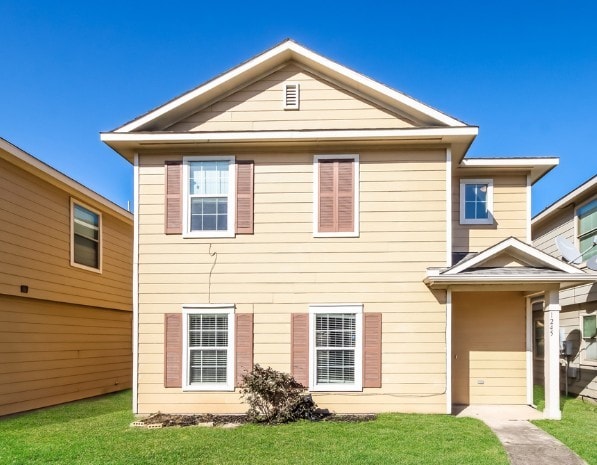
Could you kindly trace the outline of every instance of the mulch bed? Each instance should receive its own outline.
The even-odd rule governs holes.
[[[220,426],[237,426],[248,422],[246,415],[232,415],[198,414],[192,415],[170,414],[164,414],[159,412],[137,422],[147,426],[151,425],[165,427],[181,427],[207,425]],[[357,415],[341,414],[330,414],[316,421],[339,422],[361,422],[374,420],[377,416],[373,414],[361,414]]]

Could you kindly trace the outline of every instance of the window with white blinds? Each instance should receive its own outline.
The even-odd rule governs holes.
[[[323,306],[311,307],[312,356],[311,388],[315,390],[361,390],[362,383],[362,305],[349,305],[347,306]]]
[[[184,345],[186,378],[185,387],[192,389],[224,390],[232,388],[234,383],[233,376],[233,349],[232,345],[233,337],[233,308],[210,308],[184,308],[185,317],[183,330],[184,338]]]
[[[316,319],[316,361],[317,383],[354,383],[355,377],[355,357],[356,327],[356,314],[317,314]]]

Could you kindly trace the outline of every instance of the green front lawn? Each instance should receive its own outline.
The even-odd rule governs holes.
[[[540,420],[532,422],[561,441],[580,456],[591,465],[597,465],[597,443],[595,439],[597,432],[597,404],[570,397],[566,398],[562,396],[561,402],[562,414],[562,420],[558,421],[546,420]],[[542,387],[535,386],[534,395],[534,402],[541,411],[544,406],[544,392]]]
[[[198,464],[386,464],[499,465],[508,463],[505,452],[496,437],[478,420],[438,415],[412,415],[390,414],[382,415],[375,421],[359,423],[301,423],[272,427],[248,425],[235,429],[205,428],[170,428],[150,430],[128,428],[134,416],[130,413],[131,395],[129,391],[6,418],[0,419],[0,463],[5,464]]]

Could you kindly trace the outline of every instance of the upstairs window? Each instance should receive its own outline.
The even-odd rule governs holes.
[[[578,225],[578,236],[579,248],[581,252],[585,252],[582,257],[584,262],[597,254],[597,246],[590,248],[593,243],[593,239],[597,234],[597,199],[594,199],[583,205],[577,209]]]
[[[490,179],[468,179],[460,181],[460,224],[493,224],[493,181]]]
[[[185,183],[184,204],[184,232],[187,237],[234,237],[235,227],[235,166],[233,157],[185,157],[183,166]]]
[[[101,214],[97,211],[71,199],[71,265],[95,271],[101,271]]]
[[[321,237],[331,236],[338,237],[359,237],[359,155],[315,155],[314,160],[314,237]]]

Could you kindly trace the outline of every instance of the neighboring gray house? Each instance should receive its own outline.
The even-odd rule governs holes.
[[[560,319],[560,339],[568,341],[568,350],[562,350],[561,363],[562,369],[560,378],[562,390],[566,390],[566,380],[569,393],[597,400],[597,282],[560,291],[561,314]],[[559,258],[561,256],[555,244],[555,237],[564,237],[573,243],[583,253],[582,262],[579,267],[590,273],[597,273],[586,269],[586,260],[597,254],[597,246],[590,248],[594,238],[597,234],[597,175],[596,175],[551,205],[533,218],[531,223],[533,244],[537,248]],[[538,297],[533,303],[534,373],[534,384],[543,384],[543,334],[544,328],[542,299]]]

